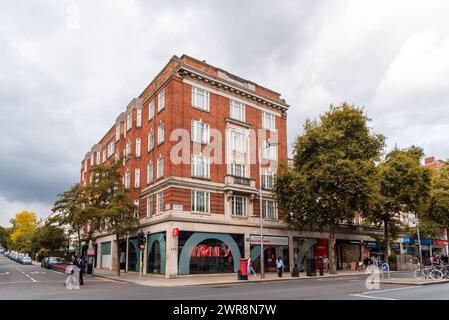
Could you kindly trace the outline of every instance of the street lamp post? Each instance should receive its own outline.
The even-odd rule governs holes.
[[[415,217],[417,232],[418,244],[419,256],[419,260],[421,267],[422,265],[422,253],[421,246],[420,235],[418,221],[418,217],[416,211],[415,213]]]
[[[262,170],[262,151],[272,146],[274,146],[278,144],[276,143],[271,143],[267,141],[267,143],[265,147],[260,146],[259,159],[259,189],[260,213],[259,211],[260,217],[260,246],[261,250],[260,257],[260,263],[261,269],[260,268],[261,279],[265,278],[264,267],[264,255],[263,234],[263,211],[262,190],[262,183],[263,179]]]

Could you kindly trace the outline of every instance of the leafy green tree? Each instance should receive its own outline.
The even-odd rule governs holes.
[[[0,247],[4,248],[5,249],[9,249],[8,242],[10,235],[10,233],[8,229],[0,226]]]
[[[66,241],[66,236],[63,228],[55,226],[50,223],[48,223],[38,228],[37,227],[31,239],[32,245],[33,253],[38,253],[40,250],[45,249],[50,251],[54,251],[63,249]]]
[[[383,227],[384,232],[383,237],[384,257],[387,262],[391,251],[391,241],[396,239],[403,227],[401,216],[416,213],[424,213],[430,190],[430,184],[431,178],[429,170],[421,165],[420,162],[423,157],[423,150],[415,146],[402,150],[396,148],[389,152],[384,160],[379,164],[378,177],[378,183],[379,191],[376,208],[370,212],[370,217],[373,222]]]
[[[109,166],[99,166],[92,168],[95,178],[91,184],[90,189],[91,200],[89,210],[91,210],[91,215],[100,219],[105,232],[111,233],[115,234],[117,246],[116,245],[117,255],[117,275],[120,276],[120,253],[119,240],[130,230],[138,226],[139,222],[138,217],[134,217],[133,213],[136,208],[131,200],[129,191],[124,188],[119,170],[122,160],[118,159]]]
[[[326,229],[329,233],[329,251],[330,273],[336,273],[335,233],[338,224],[345,220],[352,222],[355,212],[365,212],[370,211],[376,196],[375,179],[376,163],[380,158],[385,139],[383,135],[373,134],[367,125],[368,119],[362,109],[344,103],[339,106],[330,106],[330,110],[320,117],[318,121],[307,120],[304,126],[304,133],[296,138],[294,146],[294,165],[290,168],[284,166],[280,168],[274,191],[276,197],[282,210],[287,213],[286,218],[289,224],[300,229],[311,228]]]
[[[81,252],[82,238],[82,233],[83,229],[89,222],[92,218],[92,210],[89,210],[90,202],[89,193],[88,189],[75,183],[69,190],[57,195],[59,199],[54,204],[52,211],[58,214],[50,222],[57,222],[60,226],[64,226],[68,227],[69,234],[77,234],[79,252]]]

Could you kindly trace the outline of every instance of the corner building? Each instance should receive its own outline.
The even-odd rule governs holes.
[[[289,230],[271,194],[278,163],[287,161],[287,138],[286,123],[288,106],[280,94],[183,54],[180,58],[174,56],[138,97],[133,98],[104,137],[86,154],[81,164],[80,183],[86,185],[93,179],[89,174],[90,166],[107,165],[114,159],[124,156],[121,170],[124,186],[128,188],[137,209],[133,214],[140,219],[140,227],[116,243],[114,235],[99,231],[89,245],[94,253],[94,268],[115,269],[119,258],[121,269],[128,271],[138,271],[140,262],[137,234],[140,229],[146,234],[147,243],[143,256],[143,273],[160,274],[168,278],[189,274],[237,272],[240,258],[251,256],[255,263],[256,272],[260,271],[260,215],[262,210],[264,229],[264,263],[266,272],[275,271],[275,258],[282,256],[289,271],[295,263],[303,267],[307,258],[327,254],[327,233]],[[341,238],[360,242],[373,239],[363,235],[342,236]],[[261,210],[259,197],[261,184],[263,197]],[[116,257],[116,246],[120,247],[120,256]]]

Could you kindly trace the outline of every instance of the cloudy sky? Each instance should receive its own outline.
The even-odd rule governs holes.
[[[429,154],[445,160],[449,157],[449,1],[360,1],[200,1],[81,1],[0,1],[0,225],[5,225],[14,214],[23,209],[35,211],[41,217],[49,214],[56,195],[78,181],[80,162],[86,152],[112,125],[119,112],[123,111],[130,100],[139,94],[172,56],[185,53],[280,92],[290,105],[288,124],[289,142],[302,131],[301,125],[306,118],[314,118],[327,109],[330,103],[350,102],[366,109],[375,131],[387,135],[390,148],[396,144],[401,148],[417,143]]]

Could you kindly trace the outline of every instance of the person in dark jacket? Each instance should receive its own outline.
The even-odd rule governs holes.
[[[80,269],[79,273],[80,271],[80,285],[83,285],[83,277],[85,266],[85,262],[83,258],[84,257],[80,257],[78,260],[78,268]]]

